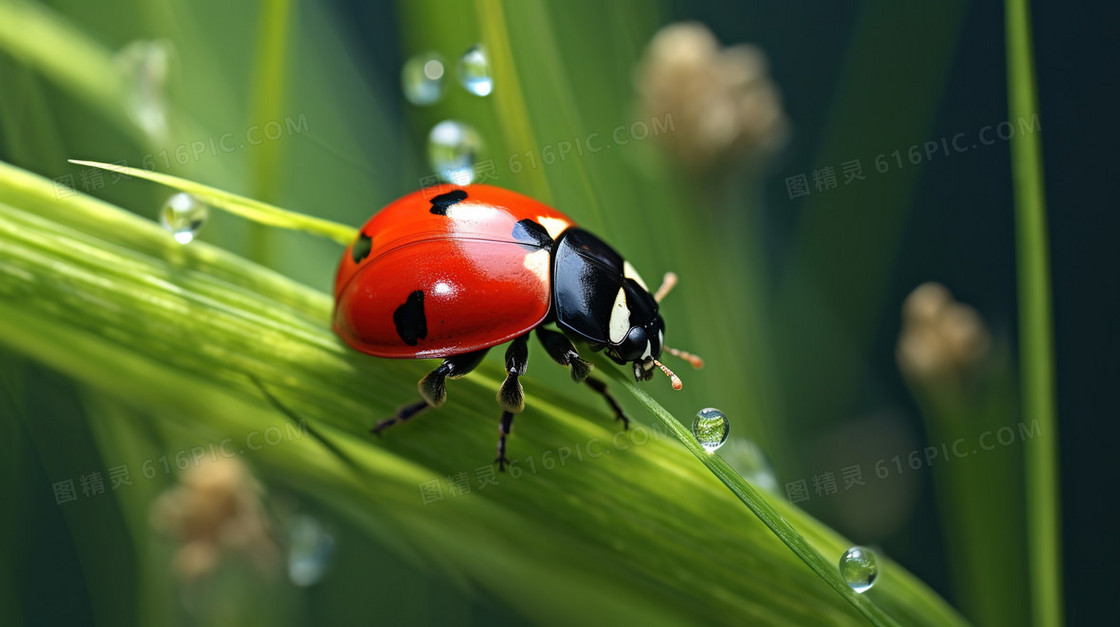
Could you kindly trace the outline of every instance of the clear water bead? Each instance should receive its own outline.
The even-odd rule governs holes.
[[[295,586],[306,587],[315,584],[325,575],[331,563],[334,547],[334,538],[315,517],[304,514],[298,514],[289,519],[288,528],[290,545],[288,563],[289,578]]]
[[[717,409],[708,407],[699,411],[693,421],[692,432],[702,446],[709,452],[713,452],[721,447],[727,440],[730,428],[729,422],[724,413]]]
[[[493,89],[493,82],[488,58],[483,47],[479,44],[471,48],[460,57],[458,64],[457,71],[459,82],[470,92],[478,96],[483,97],[490,95]]]
[[[874,553],[868,549],[856,546],[848,549],[841,558],[839,564],[840,573],[850,587],[858,593],[863,593],[872,587],[878,575],[877,561]]]
[[[453,120],[445,120],[433,127],[429,135],[428,153],[429,163],[435,173],[441,180],[458,185],[469,185],[475,179],[475,165],[478,157],[482,150],[482,140],[478,132],[472,126]]]
[[[443,59],[437,54],[430,52],[425,52],[417,55],[406,61],[402,68],[401,77],[402,90],[407,100],[413,104],[423,106],[432,104],[438,101],[442,96],[444,88],[445,66]]]
[[[208,206],[187,193],[181,192],[173,195],[165,202],[159,214],[159,219],[162,226],[173,235],[176,241],[182,244],[188,244],[193,240],[208,218],[209,210]]]

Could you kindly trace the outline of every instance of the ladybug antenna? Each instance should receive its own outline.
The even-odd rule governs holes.
[[[683,385],[681,379],[666,366],[656,359],[653,359],[653,363],[661,369],[664,374],[670,378],[673,389],[678,391],[682,389]]]
[[[702,358],[692,353],[678,349],[666,346],[663,346],[663,350],[678,358],[688,361],[694,369],[699,369],[704,366],[704,362]]]
[[[662,284],[660,286],[654,294],[654,298],[656,302],[660,303],[665,296],[669,293],[676,284],[678,279],[677,275],[673,272],[667,272],[664,276]]]

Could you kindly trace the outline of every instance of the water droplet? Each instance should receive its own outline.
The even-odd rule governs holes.
[[[406,61],[402,68],[401,77],[402,90],[407,100],[416,105],[425,106],[437,102],[443,94],[445,73],[445,65],[441,56],[431,52],[426,52],[417,55]]]
[[[458,63],[457,71],[459,81],[467,90],[476,95],[482,97],[488,96],[492,92],[493,84],[488,58],[483,47],[479,44],[471,48],[463,54]]]
[[[709,452],[713,452],[721,447],[727,440],[730,427],[728,419],[720,410],[713,408],[704,408],[697,413],[692,426],[692,432],[702,446]]]
[[[209,212],[208,206],[186,193],[181,192],[173,195],[165,202],[159,214],[160,224],[181,244],[188,244],[193,240],[207,219]]]
[[[430,166],[441,180],[458,185],[469,185],[475,178],[474,166],[477,158],[482,149],[481,135],[472,127],[457,121],[445,120],[433,127],[429,135],[428,153]]]
[[[841,558],[839,564],[840,573],[850,587],[858,593],[863,593],[872,587],[878,575],[877,561],[874,553],[868,549],[856,546],[848,549]]]
[[[115,54],[114,62],[124,78],[129,91],[127,107],[131,118],[153,141],[161,142],[166,140],[168,135],[168,123],[166,90],[173,51],[172,44],[166,40],[138,40],[130,43]]]
[[[328,569],[333,555],[334,538],[315,517],[304,514],[296,514],[289,520],[288,527],[290,545],[288,563],[289,579],[296,585],[302,587],[310,586],[320,581]]]

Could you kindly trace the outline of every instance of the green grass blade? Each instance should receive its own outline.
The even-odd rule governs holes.
[[[295,492],[364,531],[367,540],[412,560],[451,585],[495,598],[531,622],[675,625],[691,624],[864,625],[870,615],[875,624],[960,625],[960,617],[925,586],[886,559],[876,587],[858,600],[836,594],[831,564],[810,549],[838,557],[848,543],[795,507],[761,498],[716,458],[709,459],[734,496],[675,441],[639,424],[621,432],[596,400],[574,385],[571,393],[554,393],[525,378],[530,407],[517,418],[510,454],[516,466],[483,489],[476,477],[490,470],[498,412],[493,393],[505,374],[499,360],[486,361],[475,374],[454,383],[447,406],[375,439],[367,433],[371,423],[416,397],[415,383],[431,363],[373,359],[346,348],[329,329],[331,298],[203,242],[180,247],[162,228],[81,194],[58,199],[49,180],[0,164],[0,343],[147,413],[119,412],[113,432],[155,431],[166,448],[142,453],[143,459],[186,450],[205,442],[244,442],[246,434],[293,424],[262,395],[253,379],[318,433],[243,454],[263,482]],[[128,528],[145,529],[144,506],[123,495]],[[422,501],[421,488],[434,482],[444,490],[438,503]],[[456,475],[470,479],[471,491],[453,496],[447,487]],[[739,498],[754,505],[773,530],[742,509]],[[803,560],[774,538],[774,531],[809,560]],[[666,425],[676,423],[648,399]],[[139,464],[142,459],[112,458],[112,463]],[[76,534],[97,533],[78,526]]]
[[[291,47],[289,36],[291,24],[292,4],[290,0],[263,4],[257,37],[253,76],[251,119],[259,124],[272,120],[280,120],[285,110],[288,51]],[[282,161],[283,142],[264,142],[259,149],[252,152],[251,176],[253,181],[253,196],[266,197],[277,193]]]
[[[1043,437],[1027,440],[1025,453],[1032,616],[1035,625],[1056,625],[1062,622],[1063,610],[1061,574],[1059,477],[1052,310],[1049,256],[1041,143],[1039,133],[1019,133],[1010,140],[1016,219],[1022,405],[1024,420],[1039,420]],[[1007,0],[1006,12],[1009,113],[1011,121],[1030,119],[1039,114],[1031,37],[1030,5],[1024,0]]]
[[[703,448],[691,433],[687,430],[644,391],[628,380],[616,369],[611,368],[610,372],[615,380],[623,384],[657,419],[674,436],[698,459],[790,549],[799,558],[874,625],[898,625],[893,619],[867,597],[852,590],[841,577],[835,564],[826,559],[772,506],[763,493],[753,487],[718,455],[710,453]]]
[[[1025,508],[1022,447],[1014,446],[995,451],[983,450],[930,467],[955,605],[976,624],[995,627],[1018,627],[1029,623],[1030,607],[1020,601],[1029,595],[1026,521],[1022,514]],[[1038,424],[1022,421],[1018,412],[1018,385],[1009,348],[1001,341],[982,363],[963,376],[937,380],[907,377],[927,427],[927,442],[981,442],[985,436],[1007,429],[1016,429],[1023,443],[1041,434],[1034,431]]]
[[[292,2],[288,0],[263,4],[259,20],[253,76],[251,119],[260,125],[266,121],[281,119],[286,100],[286,83]],[[251,193],[253,197],[275,201],[280,190],[283,161],[283,142],[264,142],[258,149],[250,153]],[[274,234],[258,223],[250,227],[249,257],[260,263],[268,263]]]
[[[224,210],[261,224],[301,231],[330,238],[346,246],[357,236],[357,229],[337,223],[278,208],[272,205],[167,174],[101,162],[70,159],[70,163],[107,170],[159,183],[188,193],[212,207]]]

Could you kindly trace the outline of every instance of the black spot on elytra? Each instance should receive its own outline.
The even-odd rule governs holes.
[[[452,206],[466,199],[468,194],[463,189],[458,189],[440,195],[435,197],[431,200],[431,205],[430,213],[437,215],[446,215],[448,209]]]
[[[517,222],[514,226],[512,233],[513,238],[519,243],[536,248],[542,248],[551,246],[553,240],[546,230],[538,223],[530,219],[524,219]]]
[[[372,246],[372,241],[371,237],[362,232],[354,243],[351,249],[352,258],[355,263],[359,263],[365,259],[370,254]]]
[[[399,336],[408,346],[417,346],[419,339],[425,338],[427,334],[426,318],[423,306],[424,294],[420,289],[411,293],[403,304],[394,311],[393,319]]]

